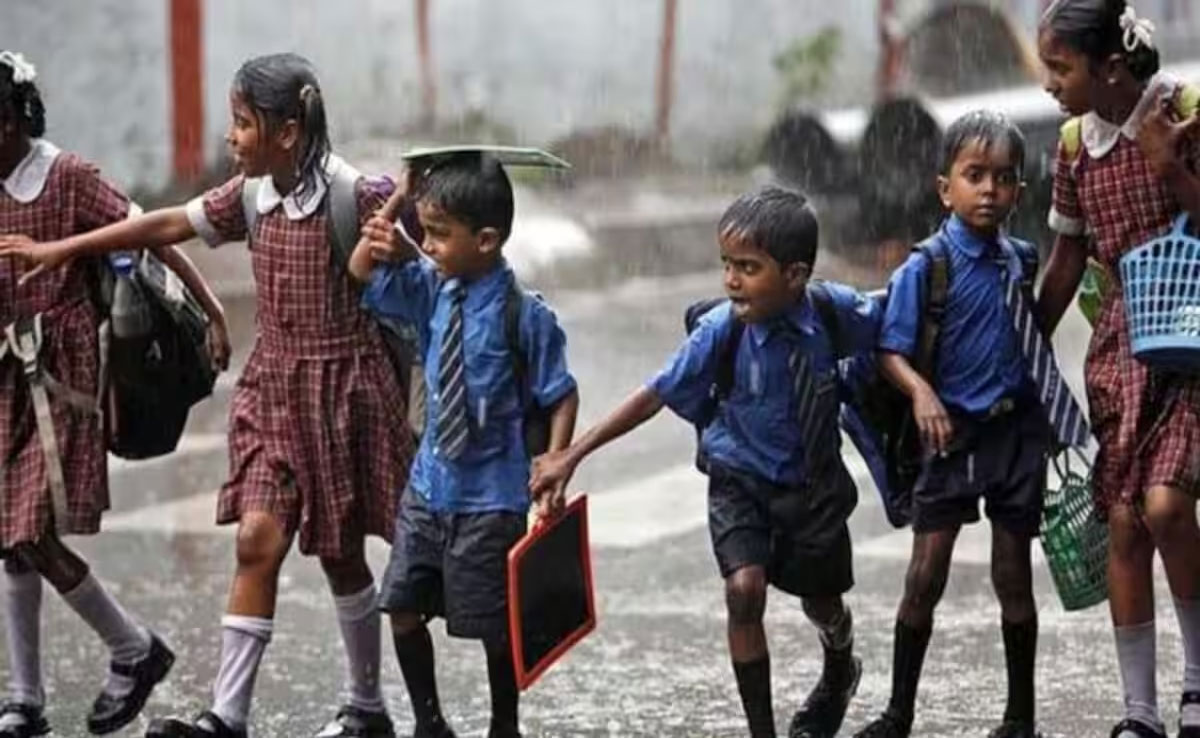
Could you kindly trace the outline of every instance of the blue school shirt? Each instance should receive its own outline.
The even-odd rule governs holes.
[[[513,374],[513,362],[505,329],[505,302],[514,274],[502,259],[491,272],[467,284],[463,305],[463,345],[470,434],[467,447],[457,460],[445,459],[436,448],[436,419],[440,411],[438,399],[439,349],[449,319],[450,301],[445,298],[459,280],[442,280],[433,265],[421,259],[405,263],[380,265],[374,269],[362,299],[365,308],[381,316],[406,322],[416,328],[423,360],[427,397],[426,428],[410,476],[409,485],[435,511],[471,513],[505,511],[526,514],[530,504],[528,489],[530,460],[524,445],[523,425],[524,407]],[[528,393],[543,408],[556,404],[576,388],[575,380],[567,370],[564,335],[551,308],[538,298],[523,299],[519,323],[520,341],[526,352]]]
[[[756,475],[777,485],[798,486],[809,482],[808,460],[814,439],[803,438],[797,418],[798,404],[789,360],[797,349],[810,355],[819,392],[836,392],[836,357],[830,337],[808,294],[781,316],[770,321],[745,325],[735,357],[733,387],[700,438],[701,449],[712,462]],[[691,334],[663,368],[647,385],[674,413],[695,424],[702,416],[735,318],[730,303],[722,303],[703,316]],[[878,318],[871,303],[850,287],[827,284],[837,318],[841,341],[847,353],[872,350],[877,338]],[[816,439],[817,443],[840,444],[840,436],[834,432],[831,439]]]
[[[951,216],[940,230],[948,245],[950,283],[935,356],[934,388],[947,408],[971,415],[984,414],[1000,400],[1020,396],[1031,391],[1013,321],[1005,302],[1001,268],[995,260],[1000,248],[1007,254],[1008,272],[1012,279],[1021,279],[1023,267],[1015,248],[984,240],[969,229],[959,217]],[[915,251],[891,278],[878,348],[913,358],[917,350],[930,258]]]

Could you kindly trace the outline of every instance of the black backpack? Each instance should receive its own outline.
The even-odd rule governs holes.
[[[401,321],[374,314],[388,355],[407,400],[409,426],[418,440],[425,430],[426,392],[418,335],[415,327]],[[348,263],[360,236],[359,216],[356,186],[362,175],[347,163],[341,161],[332,173],[325,201],[327,234],[333,257],[331,268],[339,278],[345,278],[356,284],[348,275]],[[524,427],[527,452],[531,455],[543,454],[548,446],[550,409],[541,408],[533,400],[529,389],[526,357],[521,344],[519,327],[520,313],[525,296],[540,299],[535,293],[526,292],[514,278],[506,295],[504,319],[506,339],[512,355],[514,378],[520,390],[525,411]],[[257,217],[256,201],[261,179],[246,179],[243,187],[242,200],[248,239],[252,236]]]
[[[729,334],[719,348],[719,353],[714,380],[710,386],[707,399],[695,423],[697,442],[696,466],[703,474],[708,472],[708,463],[701,449],[700,438],[703,432],[712,422],[720,405],[729,395],[733,387],[737,352],[746,326],[742,321],[734,319],[731,323]],[[811,280],[807,288],[820,321],[831,339],[836,357],[845,357],[846,353],[832,297],[826,284],[820,280]],[[689,334],[693,332],[703,316],[715,308],[728,302],[728,298],[707,298],[693,303],[684,310],[684,330]]]
[[[135,338],[117,338],[106,323],[101,332],[101,399],[108,449],[116,456],[132,460],[156,457],[173,452],[181,438],[191,407],[211,394],[217,377],[206,342],[208,319],[199,303],[177,276],[149,250],[137,256],[133,278],[153,318],[151,331],[147,335]],[[100,305],[104,311],[111,309],[111,297],[115,276],[105,259],[100,269]]]
[[[910,399],[882,375],[874,354],[857,356],[840,366],[843,391],[846,397],[841,416],[841,425],[864,459],[879,492],[886,515],[893,526],[902,527],[911,522],[912,493],[923,466],[923,451]],[[940,232],[913,248],[929,260],[916,352],[912,362],[914,368],[932,385],[943,317],[945,313],[951,281],[949,245]],[[1032,246],[1013,239],[1013,243],[1022,261],[1024,289],[1031,288],[1038,266],[1038,254]],[[872,293],[871,298],[887,303],[887,292]]]

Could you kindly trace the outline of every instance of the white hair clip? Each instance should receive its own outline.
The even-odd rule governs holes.
[[[1127,5],[1119,20],[1120,27],[1123,32],[1122,43],[1126,52],[1134,52],[1140,45],[1150,49],[1154,48],[1153,35],[1155,28],[1154,23],[1145,18],[1138,18],[1132,5]]]
[[[34,65],[26,60],[21,53],[6,50],[0,52],[0,64],[8,66],[12,68],[13,81],[15,84],[32,83],[36,77],[36,69]]]

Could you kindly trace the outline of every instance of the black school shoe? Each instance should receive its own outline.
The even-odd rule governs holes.
[[[144,738],[247,738],[247,733],[245,729],[236,730],[229,727],[216,715],[209,711],[201,712],[192,723],[173,718],[163,719],[152,721],[146,733]]]
[[[396,738],[393,723],[387,712],[369,712],[351,705],[344,705],[339,710],[334,720],[323,727],[313,738]]]
[[[862,674],[861,659],[850,654],[850,646],[841,653],[826,650],[822,673],[816,685],[807,697],[800,710],[795,713],[790,723],[788,734],[789,738],[834,738],[843,721],[849,703],[856,691]]]
[[[18,715],[25,721],[21,724],[6,728],[0,730],[0,738],[34,738],[50,734],[50,727],[43,713],[43,708],[38,706],[13,702],[9,702],[0,706],[0,717],[11,715]]]
[[[516,727],[492,722],[489,729],[488,738],[522,738],[521,734]]]
[[[1123,732],[1131,732],[1140,738],[1166,738],[1166,734],[1157,730],[1143,722],[1130,719],[1125,719],[1115,725],[1110,734],[1110,738],[1118,738]]]
[[[881,716],[869,724],[863,729],[854,735],[854,738],[910,738],[911,725],[905,723],[888,712],[884,712]]]
[[[151,643],[149,653],[139,661],[131,663],[112,662],[109,668],[111,673],[132,678],[135,682],[132,691],[124,696],[117,697],[102,691],[94,702],[86,723],[90,733],[100,735],[114,732],[134,720],[141,711],[155,686],[165,678],[174,663],[175,655],[156,634],[151,633]]]
[[[1042,738],[1042,734],[1038,732],[1033,724],[1024,722],[1006,720],[1001,725],[994,729],[988,734],[988,738]]]
[[[458,738],[453,730],[446,723],[442,722],[437,726],[432,728],[417,728],[413,734],[413,738]]]

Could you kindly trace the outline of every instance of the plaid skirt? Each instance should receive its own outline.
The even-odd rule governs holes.
[[[365,534],[391,540],[396,503],[406,481],[414,450],[399,382],[379,342],[358,335],[319,339],[285,338],[262,330],[233,395],[229,426],[230,478],[220,491],[217,518],[218,524],[232,523],[248,512],[266,512],[278,518],[288,532],[297,533],[302,554],[339,559],[361,550]]]

